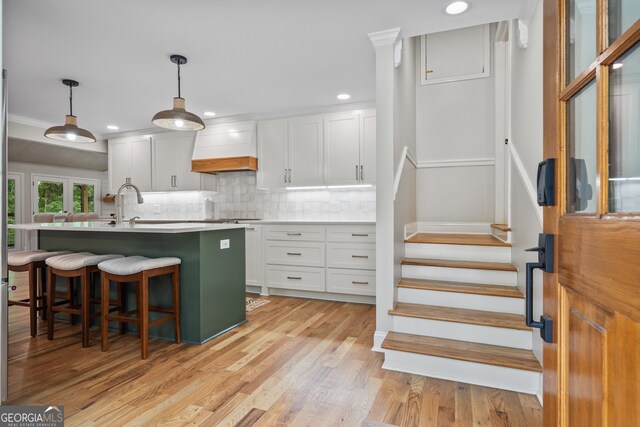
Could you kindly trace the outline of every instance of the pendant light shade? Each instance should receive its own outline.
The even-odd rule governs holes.
[[[162,128],[183,131],[196,131],[204,129],[205,125],[201,118],[195,114],[185,110],[185,101],[181,96],[181,85],[180,66],[187,63],[186,57],[179,55],[170,55],[171,62],[177,64],[178,70],[178,96],[173,99],[173,108],[170,110],[165,110],[158,113],[152,119],[153,124]]]
[[[77,117],[73,115],[72,100],[72,88],[76,87],[80,84],[76,81],[68,79],[63,79],[63,84],[69,87],[69,93],[70,113],[65,118],[65,124],[62,126],[55,126],[50,128],[45,131],[44,136],[51,139],[62,141],[67,141],[83,143],[91,143],[96,141],[95,137],[90,131],[77,127]]]

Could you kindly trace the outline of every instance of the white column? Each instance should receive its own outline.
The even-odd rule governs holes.
[[[376,188],[376,332],[374,338],[374,350],[380,351],[379,347],[387,332],[391,329],[392,321],[387,311],[393,308],[395,291],[394,274],[394,154],[393,142],[394,130],[394,46],[400,34],[400,28],[368,34],[376,53]]]

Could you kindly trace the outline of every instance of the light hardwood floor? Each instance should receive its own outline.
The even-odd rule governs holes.
[[[91,347],[81,348],[79,326],[56,322],[56,339],[50,342],[46,338],[46,324],[41,322],[37,338],[30,338],[27,308],[10,307],[9,404],[65,405],[66,425],[101,426],[191,425],[212,426],[334,426],[395,425],[404,426],[541,426],[541,407],[534,396],[383,370],[383,355],[371,351],[375,320],[375,307],[366,305],[277,297],[269,297],[270,303],[248,314],[249,322],[204,345],[177,344],[156,339],[150,339],[149,359],[140,361],[138,337],[127,335],[113,338],[109,352],[100,352],[98,329],[91,330]]]

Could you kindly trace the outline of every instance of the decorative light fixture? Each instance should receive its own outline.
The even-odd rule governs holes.
[[[51,127],[45,131],[44,136],[51,139],[62,141],[68,141],[86,143],[96,142],[95,136],[90,131],[77,127],[77,117],[73,115],[72,98],[72,88],[80,85],[77,81],[69,79],[63,79],[62,83],[69,87],[69,102],[70,110],[69,115],[66,115],[64,125]]]
[[[178,96],[173,99],[173,108],[170,110],[165,110],[158,113],[152,119],[153,124],[160,127],[174,130],[189,131],[196,131],[204,129],[205,125],[201,118],[194,114],[185,110],[185,101],[181,96],[181,85],[180,66],[187,63],[187,58],[181,55],[170,55],[170,61],[178,66]]]
[[[453,1],[446,6],[444,12],[448,15],[457,15],[466,12],[470,7],[470,3],[466,1]]]

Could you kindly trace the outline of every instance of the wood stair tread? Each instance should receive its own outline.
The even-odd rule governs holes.
[[[508,263],[490,262],[468,261],[445,260],[435,259],[413,258],[406,258],[402,260],[402,264],[405,265],[431,266],[436,267],[459,268],[487,270],[512,271],[516,273],[517,269],[514,265]]]
[[[389,332],[382,343],[382,349],[401,351],[446,358],[492,365],[537,372],[543,371],[540,364],[531,350],[527,350],[454,340],[416,335],[393,332]]]
[[[511,247],[511,243],[506,243],[492,235],[488,234],[459,234],[437,233],[419,233],[404,241],[408,243],[445,244],[452,245],[463,245],[486,246],[494,246]]]
[[[516,286],[495,285],[458,282],[402,278],[398,285],[399,288],[405,288],[446,292],[450,292],[471,294],[493,296],[524,299],[524,295]]]
[[[498,230],[505,232],[510,232],[511,230],[511,229],[508,225],[504,224],[491,224],[491,227]]]
[[[524,316],[515,314],[468,309],[446,307],[409,303],[396,303],[395,307],[387,312],[391,315],[426,319],[479,325],[519,330],[530,331],[531,329],[526,325]]]

